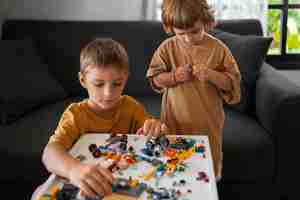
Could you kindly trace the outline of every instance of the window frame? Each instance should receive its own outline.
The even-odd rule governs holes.
[[[268,4],[268,11],[271,10],[280,10],[282,14],[281,17],[280,30],[281,28],[280,41],[280,54],[276,55],[267,55],[267,56],[266,60],[272,62],[276,63],[280,63],[281,66],[278,66],[278,68],[283,68],[285,69],[290,68],[294,68],[296,64],[300,65],[300,54],[295,54],[287,53],[286,45],[287,43],[287,36],[288,30],[287,32],[288,26],[287,28],[288,18],[288,10],[299,9],[300,12],[300,3],[289,3],[289,0],[282,0],[282,2],[277,4]],[[300,66],[299,66],[295,68],[297,68],[299,68]],[[284,66],[281,65],[284,63]]]

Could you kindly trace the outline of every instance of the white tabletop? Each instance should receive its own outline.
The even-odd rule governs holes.
[[[188,166],[183,172],[178,172],[174,177],[164,176],[157,181],[155,177],[152,178],[146,181],[142,178],[152,167],[148,162],[138,162],[127,169],[121,174],[117,172],[113,173],[117,177],[127,178],[130,176],[141,181],[154,188],[164,187],[169,189],[174,188],[172,189],[180,190],[183,195],[178,200],[184,199],[187,200],[199,199],[212,200],[218,200],[218,195],[216,185],[210,148],[207,136],[184,135],[180,135],[180,137],[195,139],[196,143],[202,143],[206,147],[205,158],[202,156],[196,153],[183,162]],[[69,153],[75,157],[79,155],[83,155],[87,158],[82,162],[94,163],[101,162],[101,158],[94,158],[88,149],[88,146],[93,143],[101,146],[110,135],[108,134],[84,134],[77,142]],[[132,145],[135,149],[137,154],[142,155],[141,149],[145,147],[146,136],[128,135],[128,145]],[[47,191],[52,186],[56,184],[63,184],[56,176],[51,176],[46,183],[47,187],[45,187],[43,193]],[[209,178],[208,182],[197,180],[196,178],[199,172],[205,172]],[[173,182],[178,182],[183,179],[187,183],[183,186],[173,186]],[[147,195],[145,191],[139,199],[147,199]],[[160,157],[159,160],[165,161],[165,157]],[[192,192],[187,192],[189,190]]]

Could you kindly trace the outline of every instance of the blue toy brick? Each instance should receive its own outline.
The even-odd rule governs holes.
[[[153,151],[147,148],[145,148],[141,150],[145,155],[150,156],[152,157],[153,155]]]

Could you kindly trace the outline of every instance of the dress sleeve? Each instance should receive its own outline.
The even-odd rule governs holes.
[[[235,104],[239,102],[240,102],[241,94],[240,88],[241,80],[241,76],[238,64],[236,62],[229,49],[227,48],[226,47],[224,51],[223,64],[224,74],[230,79],[231,83],[231,89],[229,90],[221,90],[221,95],[225,102],[229,104]]]
[[[80,131],[78,123],[78,119],[76,119],[76,115],[74,111],[70,108],[71,106],[65,110],[54,133],[50,138],[48,143],[54,143],[52,142],[58,143],[62,145],[68,149],[72,146],[74,142],[78,139],[80,135]]]
[[[164,72],[168,72],[167,65],[167,54],[165,50],[163,49],[165,48],[164,46],[160,46],[155,52],[150,63],[146,76],[150,82],[151,86],[155,92],[161,93],[163,92],[163,88],[160,88],[155,85],[153,81],[153,78],[159,74]]]

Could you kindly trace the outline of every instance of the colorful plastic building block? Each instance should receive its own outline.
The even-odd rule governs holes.
[[[112,191],[115,193],[126,195],[134,197],[139,197],[142,193],[147,187],[148,186],[144,183],[137,182],[139,181],[137,180],[121,178],[117,178],[115,182],[112,186]]]
[[[64,184],[61,190],[56,194],[55,198],[52,199],[55,200],[76,200],[80,199],[87,200],[100,200],[104,198],[99,196],[94,198],[92,197],[83,197],[79,198],[79,188],[73,185],[68,183],[69,184]]]
[[[165,136],[159,136],[161,137],[154,138],[154,137],[147,140],[145,144],[145,148],[143,149],[142,150],[143,153],[149,156],[153,156],[160,157],[164,149],[168,147],[169,143],[169,141],[167,137]]]
[[[198,177],[197,175],[196,180],[200,181],[209,182],[209,178],[207,174],[203,171],[199,171],[201,172],[198,172]]]

